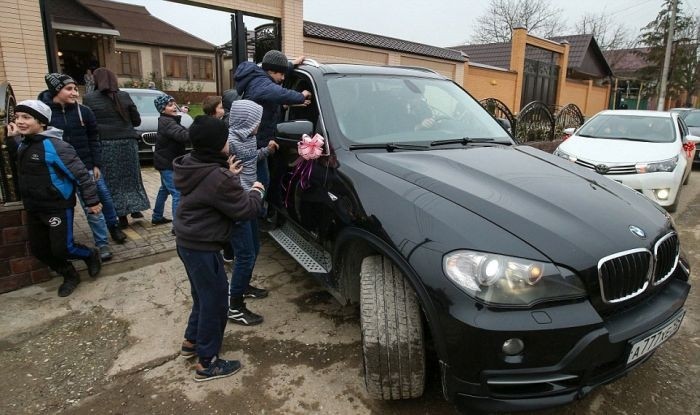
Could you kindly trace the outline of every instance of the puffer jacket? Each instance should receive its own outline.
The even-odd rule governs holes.
[[[177,245],[192,249],[207,251],[218,251],[229,241],[233,231],[234,221],[249,220],[256,218],[262,210],[262,198],[258,191],[244,191],[238,177],[220,164],[202,162],[189,154],[173,160],[174,174],[173,178],[175,186],[182,192],[174,223]]]
[[[110,98],[99,91],[95,91],[86,95],[83,100],[83,104],[88,107],[94,112],[97,122],[100,138],[103,141],[107,140],[133,138],[138,140],[139,136],[134,127],[141,125],[141,118],[136,106],[131,99],[128,93],[120,90],[116,95],[129,119],[125,120],[121,117]]]
[[[160,171],[173,169],[172,163],[175,158],[187,153],[186,147],[189,143],[189,134],[188,129],[180,124],[181,117],[162,114],[158,120],[158,128],[154,156],[154,168]]]
[[[72,145],[87,169],[92,170],[95,166],[102,169],[102,151],[101,144],[98,133],[97,124],[94,114],[89,108],[78,103],[74,104],[64,105],[53,102],[51,93],[47,90],[39,94],[38,99],[48,105],[52,111],[52,117],[49,125],[63,131],[63,140]]]
[[[258,132],[256,136],[258,148],[266,147],[269,141],[274,138],[274,130],[277,122],[279,122],[281,113],[280,105],[289,105],[302,104],[305,100],[303,94],[299,92],[285,88],[279,85],[261,68],[251,62],[242,62],[237,68],[235,74],[236,87],[238,94],[243,96],[245,99],[254,101],[263,107],[263,113],[261,123]]]
[[[23,137],[17,151],[19,188],[24,206],[27,211],[47,211],[74,207],[76,200],[76,187],[79,187],[83,198],[87,206],[94,206],[100,203],[95,184],[84,165],[71,145],[61,139],[62,131],[52,127],[40,134]]]

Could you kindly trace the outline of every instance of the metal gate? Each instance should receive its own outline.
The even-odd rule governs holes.
[[[540,101],[550,106],[555,104],[560,67],[557,65],[558,57],[557,53],[537,48],[527,44],[526,49],[526,57],[524,67],[524,74],[522,95],[521,102],[521,109],[528,103],[535,101]]]
[[[0,84],[0,141],[1,145],[0,158],[0,203],[4,204],[10,202],[14,202],[19,200],[17,192],[17,181],[15,155],[8,146],[5,135],[7,124],[14,120],[14,113],[16,102],[13,91],[9,83],[5,82]]]
[[[494,118],[507,120],[510,124],[511,132],[515,131],[516,125],[516,117],[512,113],[508,107],[501,101],[495,98],[486,98],[479,101],[483,108],[485,109],[494,116]]]
[[[261,25],[255,28],[255,62],[261,62],[266,53],[271,50],[281,50],[281,40],[279,34],[279,23],[272,23]]]

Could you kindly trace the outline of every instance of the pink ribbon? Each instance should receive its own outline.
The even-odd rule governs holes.
[[[287,209],[289,199],[292,192],[292,185],[294,180],[298,178],[298,185],[303,190],[310,188],[310,178],[313,168],[313,160],[318,158],[323,154],[324,138],[317,133],[312,137],[304,133],[301,140],[298,144],[298,153],[300,157],[295,163],[296,165],[289,180],[287,186],[283,189],[286,192],[284,205]]]
[[[323,151],[323,147],[325,139],[317,133],[312,137],[304,133],[301,140],[298,144],[298,153],[303,159],[308,160],[312,160],[318,158],[322,155]]]

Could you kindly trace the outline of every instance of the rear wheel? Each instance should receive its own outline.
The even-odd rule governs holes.
[[[362,339],[366,387],[370,396],[376,399],[393,400],[419,397],[423,394],[425,379],[425,349],[420,307],[415,292],[399,269],[389,260],[382,256],[371,256],[364,259],[361,266],[361,294],[360,303],[361,309]]]

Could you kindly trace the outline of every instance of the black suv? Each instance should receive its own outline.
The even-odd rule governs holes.
[[[309,107],[290,106],[275,133],[281,148],[271,159],[270,205],[277,214],[277,226],[269,234],[343,303],[359,303],[366,386],[370,396],[381,399],[418,398],[424,391],[426,347],[438,356],[444,397],[459,407],[495,411],[527,410],[560,405],[583,397],[596,386],[609,382],[648,360],[657,347],[676,332],[683,318],[690,271],[671,217],[641,194],[591,171],[531,147],[516,145],[504,128],[457,84],[431,71],[418,68],[305,63],[285,80],[288,88],[312,91],[314,99]],[[318,133],[327,139],[322,157],[311,161],[299,160],[296,149],[302,135]]]

